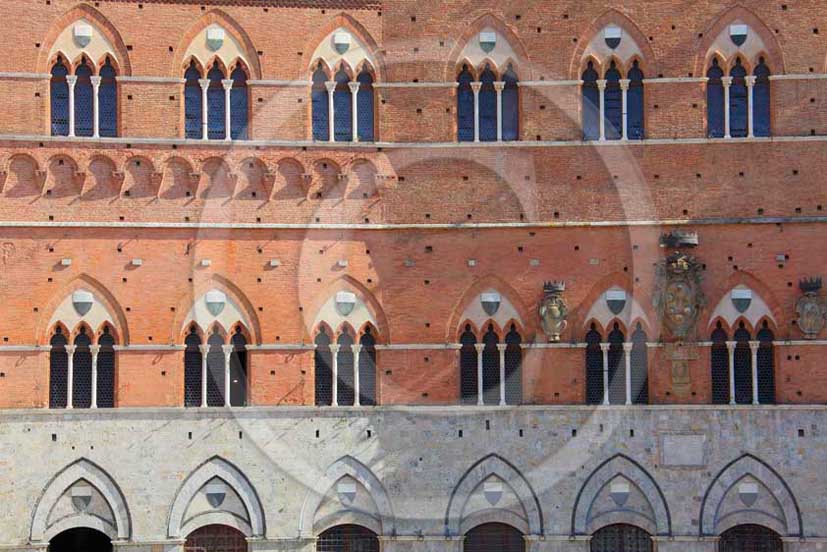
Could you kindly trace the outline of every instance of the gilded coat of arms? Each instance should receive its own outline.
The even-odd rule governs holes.
[[[682,252],[674,252],[657,265],[657,288],[654,297],[654,306],[660,313],[663,324],[668,333],[681,340],[685,340],[693,333],[700,311],[704,304],[704,296],[701,286],[701,265],[694,257]]]

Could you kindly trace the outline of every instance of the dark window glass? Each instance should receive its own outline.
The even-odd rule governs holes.
[[[231,406],[247,406],[247,361],[248,357],[247,350],[247,341],[241,331],[241,328],[237,328],[231,339],[231,343],[233,346],[233,351],[230,358],[230,402]]]
[[[247,83],[247,75],[241,67],[236,67],[231,76],[233,83],[230,95],[231,125],[231,138],[234,140],[244,140],[248,139],[249,106],[249,97]]]
[[[605,527],[595,532],[592,536],[590,546],[591,552],[652,552],[653,548],[651,537],[647,532],[635,526],[622,524],[618,524]]]
[[[505,356],[505,375],[506,379],[505,386],[506,403],[510,405],[518,405],[522,403],[522,375],[521,373],[522,361],[521,337],[513,324],[511,329],[505,338],[506,347]]]
[[[770,70],[761,57],[759,64],[755,68],[754,75],[756,78],[753,91],[753,128],[755,136],[767,137],[771,135],[770,114]]]
[[[331,341],[323,326],[319,331],[315,341],[316,348],[314,355],[315,379],[315,404],[318,406],[328,406],[332,404],[332,360],[330,346]]]
[[[328,93],[326,88],[327,76],[320,64],[313,75],[313,79],[311,91],[312,115],[312,132],[314,140],[325,141],[329,140],[329,112]]]
[[[78,66],[75,73],[77,80],[74,89],[75,117],[75,135],[80,136],[91,137],[93,134],[93,98],[94,92],[91,77],[93,74],[91,67],[84,62]]]
[[[246,538],[243,533],[231,527],[223,525],[207,525],[194,531],[187,536],[184,546],[184,552],[248,552],[248,544]]]
[[[192,327],[185,340],[184,367],[184,406],[189,407],[197,407],[201,406],[202,398],[202,354],[200,348],[202,341],[195,327]]]
[[[719,552],[782,552],[783,546],[781,539],[778,534],[771,530],[762,526],[748,524],[736,526],[723,533],[720,538],[719,545]]]
[[[357,94],[357,115],[358,119],[357,124],[358,137],[360,141],[369,142],[374,141],[374,98],[373,77],[367,69],[363,69],[356,79],[360,85]]]
[[[212,140],[218,140],[225,139],[226,123],[225,113],[226,105],[225,91],[222,82],[224,78],[224,73],[216,62],[210,71],[207,76],[209,83],[207,94],[208,118],[208,138]]]
[[[722,78],[724,74],[717,59],[713,59],[712,64],[707,73],[707,114],[708,136],[714,138],[723,138],[725,133],[724,111],[724,92]]]
[[[457,80],[458,84],[457,91],[457,123],[458,141],[474,141],[475,120],[474,107],[474,96],[471,84],[473,78],[467,66],[464,66],[462,71],[459,75]]]
[[[362,348],[359,359],[360,399],[360,405],[376,405],[376,358],[375,339],[371,332],[370,327],[366,327],[365,331],[360,340]]]
[[[352,94],[349,87],[350,79],[344,69],[340,69],[335,76],[336,87],[334,91],[334,135],[336,141],[352,141],[353,132],[352,123]]]
[[[632,349],[630,353],[631,375],[631,396],[633,404],[649,404],[648,381],[648,360],[647,335],[639,324],[632,336]]]
[[[377,536],[370,530],[360,526],[354,525],[340,525],[324,531],[318,538],[316,544],[316,552],[379,552],[380,548]]]
[[[730,75],[732,79],[729,92],[730,96],[730,135],[733,137],[746,137],[748,130],[748,95],[745,77],[746,77],[746,71],[741,62],[739,57],[730,71]]]
[[[483,394],[484,404],[491,405],[497,405],[500,401],[500,361],[498,348],[499,338],[492,325],[488,329],[482,339],[484,345],[483,352]]]
[[[481,85],[479,96],[480,141],[496,141],[497,135],[497,102],[496,91],[494,85],[496,78],[491,68],[487,66],[480,77]]]
[[[209,349],[207,355],[207,406],[212,407],[217,407],[224,406],[225,402],[224,390],[225,388],[225,362],[223,349],[224,339],[216,330],[208,339]]]
[[[518,530],[509,525],[501,523],[486,523],[473,528],[466,533],[463,542],[463,552],[525,552],[525,541],[522,533]]]
[[[51,134],[57,136],[65,136],[69,134],[69,89],[67,80],[68,70],[62,59],[59,57],[51,71],[50,94],[51,116]]]
[[[477,366],[476,337],[468,324],[460,338],[461,349],[460,350],[460,386],[461,402],[464,404],[476,404],[478,391]]]
[[[741,327],[734,333],[734,340],[736,344],[734,355],[735,396],[736,404],[752,404],[752,381],[751,352],[749,347],[750,335],[741,323]]]
[[[354,383],[354,355],[352,347],[354,343],[353,337],[345,328],[337,339],[337,343],[340,347],[337,356],[337,401],[340,406],[352,406],[355,400]]]
[[[503,76],[504,88],[502,92],[502,139],[505,141],[512,141],[519,140],[519,94],[518,79],[516,74],[510,66]]]
[[[92,395],[92,356],[90,347],[91,343],[91,337],[86,333],[85,328],[81,328],[79,333],[74,340],[75,350],[73,356],[73,406],[76,408],[90,408]]]
[[[610,404],[625,404],[626,391],[625,390],[625,354],[623,350],[624,336],[617,323],[613,329],[608,335],[609,349],[608,353],[609,369],[609,392]]]
[[[593,325],[591,329],[585,336],[586,348],[585,352],[586,376],[586,400],[588,404],[602,404],[604,396],[603,373],[603,355],[600,346],[602,337]]]
[[[622,91],[620,85],[621,74],[618,70],[614,61],[612,61],[605,75],[606,85],[604,96],[605,133],[607,139],[620,139],[622,132]]]
[[[106,62],[99,72],[101,78],[98,96],[99,102],[99,134],[103,137],[113,137],[117,136],[117,93],[116,72],[108,57]]]
[[[712,345],[711,348],[711,368],[712,404],[728,404],[730,400],[729,381],[729,365],[728,350],[726,345],[727,335],[718,322],[717,328],[713,332],[711,336]]]
[[[772,331],[765,326],[757,334],[757,339],[759,342],[759,348],[757,354],[757,372],[759,404],[774,404],[776,401],[775,397],[774,348],[773,344],[774,336]]]
[[[58,327],[50,341],[50,393],[49,402],[50,408],[65,408],[67,404],[68,372],[68,355],[66,349],[68,342],[61,329]]]
[[[600,100],[600,94],[597,84],[598,74],[594,68],[593,62],[589,61],[587,67],[582,76],[582,121],[584,140],[595,140],[599,139],[600,133],[600,108],[599,104]]]
[[[191,139],[202,139],[202,100],[202,90],[199,81],[201,77],[199,70],[193,61],[185,73],[185,88],[184,92],[185,108],[185,137]]]
[[[115,371],[115,349],[114,351],[115,339],[111,334],[109,328],[105,327],[104,332],[97,341],[100,347],[97,362],[97,405],[101,408],[110,408],[114,407]]]
[[[627,119],[628,139],[635,140],[640,140],[644,138],[644,113],[645,111],[643,73],[640,69],[638,61],[636,59],[628,74],[629,84],[627,95]]]

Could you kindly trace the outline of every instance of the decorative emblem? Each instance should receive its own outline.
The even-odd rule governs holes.
[[[92,487],[88,485],[77,485],[71,488],[71,498],[72,504],[76,511],[80,513],[86,512],[91,503],[92,495]]]
[[[351,45],[352,39],[350,33],[344,32],[338,32],[334,34],[333,39],[334,49],[341,55],[345,54],[349,49]]]
[[[704,304],[704,296],[701,287],[701,265],[695,258],[682,252],[674,252],[657,265],[657,288],[653,300],[654,306],[659,310],[666,329],[675,337],[685,340],[693,331],[701,309]]]
[[[479,35],[479,41],[481,49],[486,53],[489,53],[495,48],[497,35],[495,31],[482,31]]]
[[[83,48],[87,46],[91,41],[93,33],[93,29],[91,25],[84,23],[78,23],[73,28],[73,40],[78,47]]]
[[[743,45],[747,39],[749,27],[745,24],[733,24],[729,26],[730,38],[734,44],[739,47]]]
[[[567,326],[567,322],[568,308],[562,296],[565,289],[565,283],[561,281],[553,281],[551,282],[545,282],[543,287],[544,297],[539,308],[539,316],[541,320],[541,324],[549,342],[556,342],[560,340],[560,336]]]
[[[346,317],[352,313],[356,303],[356,295],[351,292],[341,291],[336,294],[335,301],[336,310],[341,315]]]
[[[205,298],[205,302],[208,310],[212,316],[217,317],[224,309],[226,302],[226,294],[218,290],[211,290],[206,293]]]
[[[206,497],[210,505],[214,508],[220,507],[223,503],[226,497],[226,485],[222,482],[208,483],[205,488]]]
[[[799,299],[796,305],[796,312],[798,316],[797,324],[803,333],[806,339],[816,339],[824,327],[825,323],[825,316],[827,313],[827,302],[817,294],[822,286],[822,281],[821,277],[803,279],[799,282],[799,286],[803,294]]]
[[[225,40],[225,32],[223,28],[217,27],[212,27],[207,29],[206,38],[206,43],[208,48],[212,51],[216,51],[220,49],[223,45]]]
[[[731,291],[730,297],[733,305],[739,313],[744,313],[750,306],[752,298],[752,293],[751,289],[737,288]]]
[[[94,301],[93,295],[89,291],[83,290],[77,290],[72,295],[72,300],[73,306],[80,317],[85,316],[92,308]]]
[[[739,496],[742,503],[747,507],[752,507],[758,499],[758,485],[755,483],[749,483],[745,482],[740,484],[738,488]]]
[[[481,293],[480,298],[481,304],[483,309],[488,316],[493,316],[499,309],[501,301],[501,297],[499,293],[495,292],[490,292],[486,293]]]
[[[613,25],[609,25],[603,30],[604,38],[605,42],[608,47],[613,50],[617,48],[621,42],[622,36],[622,30],[619,26]]]
[[[616,481],[611,484],[610,489],[610,496],[618,507],[623,507],[629,498],[630,490],[630,484],[626,481]]]
[[[678,230],[674,230],[660,236],[660,247],[676,249],[683,247],[695,247],[699,245],[699,238],[696,232]]]
[[[503,492],[503,486],[501,481],[495,480],[485,481],[483,485],[483,492],[486,499],[491,506],[495,506],[501,499]]]
[[[619,315],[625,307],[626,303],[626,292],[623,290],[608,290],[605,295],[607,306],[614,315]]]
[[[337,494],[339,495],[340,501],[350,503],[355,499],[357,492],[357,488],[355,482],[351,481],[340,481],[337,486]]]

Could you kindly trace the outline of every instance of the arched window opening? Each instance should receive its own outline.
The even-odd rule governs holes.
[[[117,116],[118,112],[117,105],[117,92],[116,71],[109,57],[107,57],[105,63],[100,69],[99,74],[101,79],[98,92],[99,110],[99,135],[102,137],[117,137]]]
[[[223,349],[224,341],[223,337],[216,328],[209,337],[207,342],[209,346],[207,356],[207,406],[212,407],[224,406],[225,402],[224,384],[225,382],[225,361]]]
[[[466,533],[463,542],[463,552],[525,552],[525,540],[523,534],[515,528],[509,525],[501,523],[485,523],[470,530]]]
[[[518,78],[516,73],[510,64],[503,77],[504,87],[502,93],[502,137],[503,141],[514,141],[519,140],[519,95]]]
[[[758,398],[760,404],[774,404],[776,401],[775,397],[774,350],[773,339],[774,341],[774,335],[765,321],[762,327],[758,332],[756,337],[759,342],[759,347],[757,353],[757,368]]]
[[[609,348],[608,352],[609,374],[609,400],[610,404],[625,404],[626,395],[625,380],[626,382],[625,370],[626,370],[623,346],[625,339],[623,332],[619,329],[619,324],[615,323],[612,330],[608,335]]]
[[[771,530],[760,525],[748,524],[736,526],[723,533],[720,537],[719,544],[719,552],[782,552],[783,548],[783,544],[778,534]]]
[[[464,65],[457,79],[458,84],[457,91],[457,138],[459,142],[470,141],[474,141],[475,118],[474,109],[474,94],[471,85],[473,77],[467,65]]]
[[[496,77],[490,66],[486,65],[480,77],[480,81],[481,85],[479,93],[479,120],[480,128],[479,133],[481,141],[496,141],[497,137],[497,96],[494,84]]]
[[[328,95],[326,84],[328,78],[320,62],[317,68],[313,75],[311,88],[312,130],[313,140],[326,141],[330,139],[329,130],[329,110]]]
[[[352,141],[353,134],[352,121],[352,94],[349,86],[350,78],[344,68],[340,68],[334,78],[336,85],[334,92],[334,136],[336,141]]]
[[[51,71],[50,92],[51,134],[55,136],[67,136],[69,133],[69,86],[67,80],[68,70],[61,57],[58,57]]]
[[[76,136],[91,137],[94,132],[94,119],[93,115],[94,105],[94,91],[91,79],[93,71],[85,57],[76,69],[75,74],[77,78],[74,88],[74,96],[75,132]]]
[[[68,381],[68,356],[66,348],[68,341],[59,325],[55,330],[54,334],[50,341],[50,393],[49,402],[50,408],[65,408],[67,405]]]
[[[185,339],[184,366],[184,407],[199,407],[202,403],[202,356],[201,347],[202,341],[196,327],[193,325]]]
[[[726,345],[727,337],[727,333],[723,330],[720,320],[711,335],[711,340],[712,344],[710,354],[711,381],[712,389],[711,391],[713,404],[728,404],[730,400],[729,391],[729,367],[728,350]]]
[[[315,342],[316,347],[314,355],[315,383],[315,404],[318,406],[330,406],[332,403],[332,360],[330,346],[331,340],[324,327],[321,327],[316,337]]]
[[[724,74],[717,58],[713,58],[711,66],[707,72],[707,130],[709,138],[720,138],[724,137],[725,130],[724,111],[724,91],[722,78]]]
[[[200,72],[193,59],[184,75],[185,79],[184,93],[185,107],[185,137],[189,139],[202,139],[203,124],[202,119],[203,114],[202,93],[202,89],[199,80],[201,76]]]
[[[359,401],[361,405],[369,406],[376,405],[376,356],[375,339],[371,332],[371,328],[368,326],[361,337],[360,342],[362,349],[360,353],[358,370],[360,383],[359,397]]]
[[[734,340],[736,343],[734,354],[735,400],[737,404],[752,404],[752,372],[751,353],[749,345],[751,335],[742,322],[734,334]]]
[[[248,358],[247,351],[247,341],[242,332],[240,327],[236,327],[235,332],[232,336],[231,343],[233,348],[230,360],[230,406],[247,406],[247,373],[248,375],[247,362]]]
[[[208,73],[207,77],[209,81],[207,93],[208,119],[208,138],[211,140],[221,140],[226,138],[226,118],[225,114],[226,104],[226,100],[224,88],[222,82],[224,79],[224,74],[217,61]]]
[[[598,140],[600,136],[600,95],[597,83],[598,78],[598,74],[594,67],[593,61],[589,61],[586,69],[582,75],[582,121],[584,140]]]
[[[621,138],[623,113],[622,107],[622,91],[620,85],[621,74],[617,68],[615,61],[611,61],[610,66],[605,75],[606,83],[604,99],[605,134],[607,139],[613,140]]]
[[[249,116],[249,98],[247,82],[247,74],[241,66],[237,66],[231,74],[231,78],[233,82],[230,94],[231,134],[231,139],[236,140],[245,140],[249,138],[248,132]]]
[[[644,115],[645,111],[643,73],[639,67],[639,63],[636,59],[628,73],[629,85],[627,95],[627,125],[628,135],[627,139],[634,140],[641,140],[645,137],[644,126]]]
[[[746,82],[746,70],[742,64],[741,59],[737,58],[735,64],[730,71],[730,76],[732,79],[729,91],[730,107],[730,135],[733,137],[746,137],[748,133],[748,92]]]
[[[232,527],[221,525],[207,525],[194,531],[187,536],[184,546],[184,552],[248,552],[248,545],[247,540],[243,533]]]
[[[771,115],[770,106],[770,71],[762,56],[754,71],[755,81],[753,89],[753,132],[755,136],[763,137],[767,137],[771,135],[771,128],[770,119]]]
[[[97,360],[97,406],[101,408],[110,408],[114,407],[115,386],[115,340],[113,335],[111,334],[109,326],[105,326],[98,340],[99,350]]]
[[[105,534],[94,529],[83,527],[77,527],[63,531],[49,541],[48,548],[49,552],[75,552],[79,551],[90,552],[111,552],[113,548],[111,541]]]
[[[505,394],[506,404],[511,405],[517,405],[521,404],[523,400],[522,393],[522,376],[521,372],[522,364],[522,358],[521,337],[514,324],[512,324],[511,328],[505,339],[506,348],[505,353]]]
[[[477,366],[476,338],[471,329],[471,325],[466,325],[465,329],[460,338],[460,386],[461,402],[464,404],[476,404],[478,391]]]
[[[587,404],[602,404],[604,397],[603,372],[603,355],[600,346],[602,339],[601,334],[596,330],[596,326],[592,324],[590,329],[585,336],[586,347],[585,351],[586,393],[586,400]]]
[[[346,327],[339,336],[337,340],[339,347],[337,355],[337,404],[343,406],[353,406],[355,399],[354,386],[355,382],[354,375],[354,354],[353,349],[354,339]]]
[[[363,68],[356,79],[360,85],[357,94],[357,128],[359,140],[365,142],[372,142],[375,138],[375,122],[373,77],[367,68]]]
[[[75,408],[90,408],[92,403],[92,367],[91,338],[86,332],[86,328],[82,326],[74,341],[75,348],[73,356],[73,384],[72,403]]]
[[[499,341],[499,337],[493,327],[493,325],[489,325],[488,329],[483,336],[482,341],[484,345],[482,356],[483,364],[483,402],[487,405],[496,405],[500,403],[500,366],[499,351],[497,347]]]
[[[653,548],[651,536],[645,531],[635,526],[624,524],[618,524],[605,527],[595,532],[592,536],[590,543],[590,548],[591,552],[652,552]]]
[[[632,404],[649,404],[648,381],[648,358],[647,335],[639,323],[636,329],[632,336],[632,348],[630,352],[630,358],[631,372],[630,376],[631,387],[630,391]]]
[[[316,544],[316,552],[379,552],[379,542],[376,534],[366,528],[356,525],[339,525],[331,528],[323,532],[318,538]]]

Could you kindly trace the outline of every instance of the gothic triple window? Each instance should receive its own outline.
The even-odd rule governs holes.
[[[314,364],[315,370],[315,405],[320,406],[369,406],[377,404],[377,386],[376,369],[377,363],[375,334],[369,325],[358,335],[346,326],[341,329],[337,336],[333,336],[325,325],[320,325],[315,340]]]
[[[49,408],[112,408],[115,402],[116,340],[108,324],[97,337],[84,326],[79,326],[74,337],[67,336],[61,327],[57,326],[50,340],[49,371]]]

